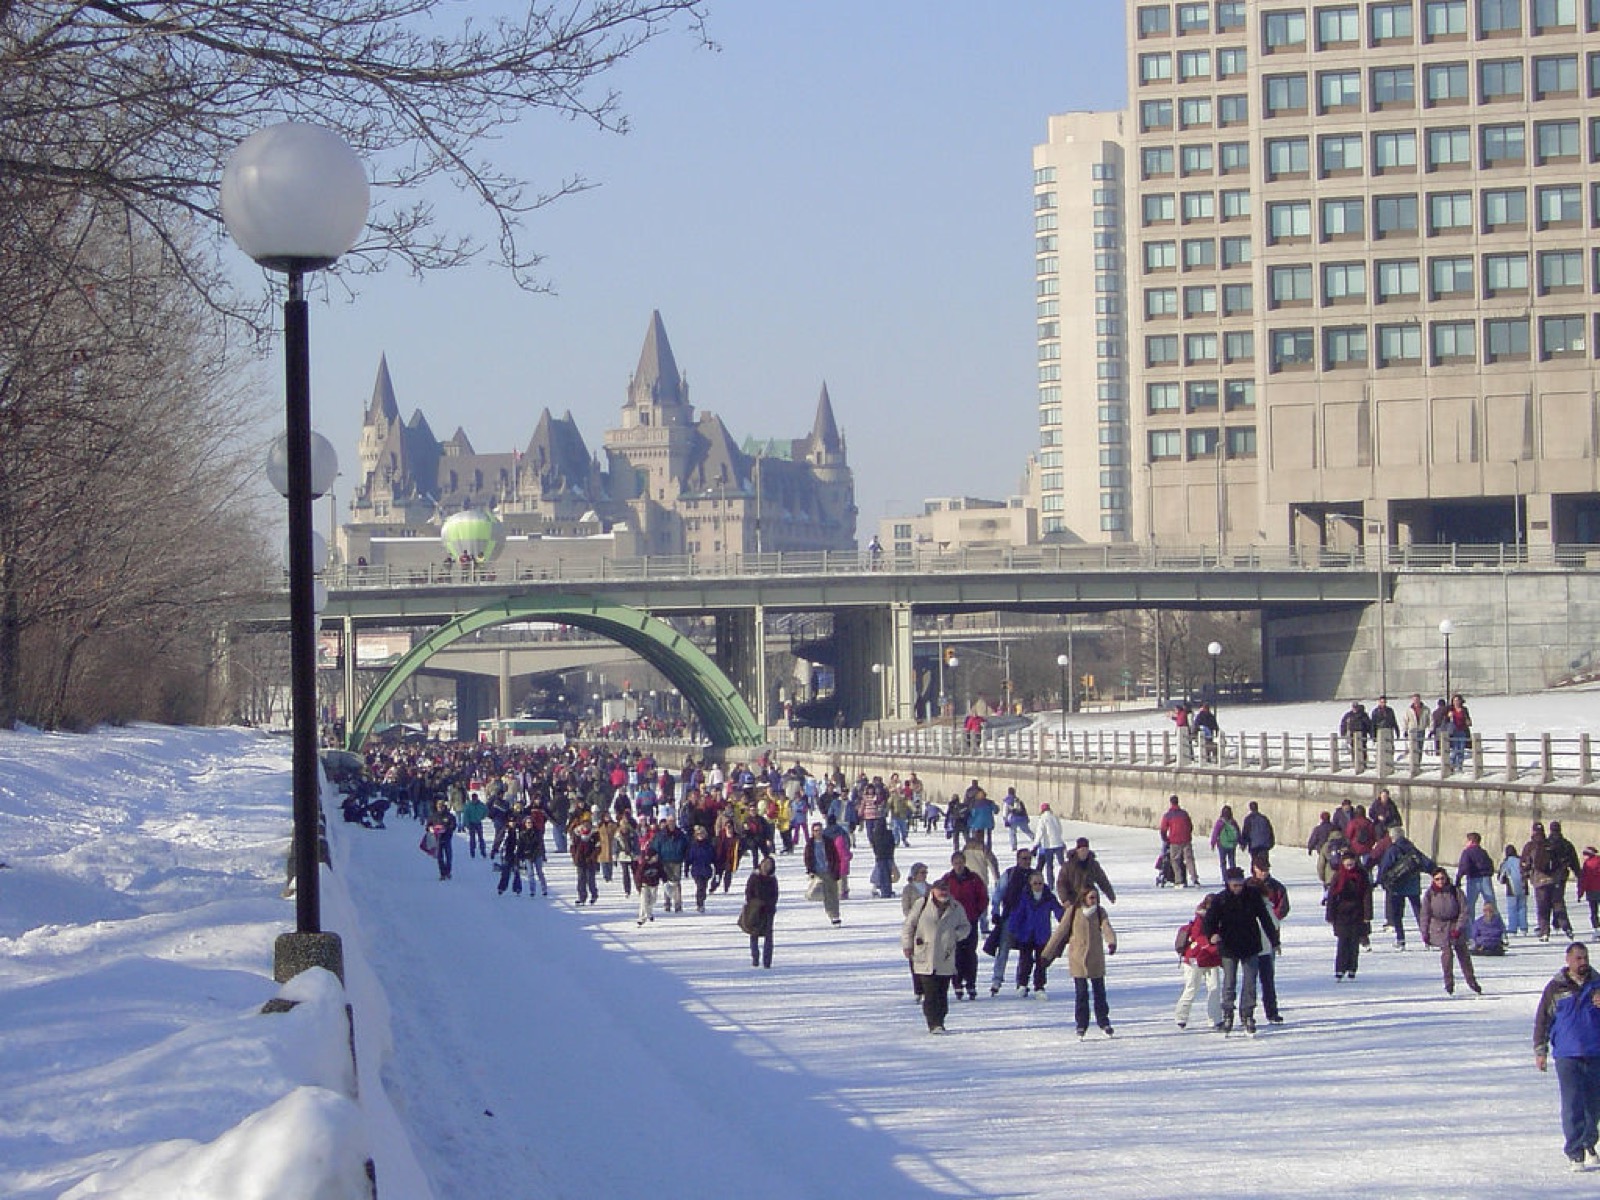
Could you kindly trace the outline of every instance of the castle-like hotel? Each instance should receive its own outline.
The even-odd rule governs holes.
[[[645,556],[683,556],[706,568],[724,568],[735,556],[797,551],[854,550],[857,538],[853,478],[826,386],[822,388],[810,434],[799,439],[735,442],[719,416],[694,410],[658,312],[653,312],[617,427],[604,434],[604,460],[590,452],[570,412],[557,419],[545,408],[525,450],[478,454],[460,427],[444,442],[437,438],[420,410],[402,422],[386,362],[380,362],[358,449],[360,480],[336,539],[338,555],[346,565],[421,567],[441,560],[440,528],[448,516],[468,509],[497,514],[508,536],[504,557],[524,568],[557,558],[568,561]]]

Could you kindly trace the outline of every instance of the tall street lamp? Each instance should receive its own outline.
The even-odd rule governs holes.
[[[1211,699],[1213,707],[1216,708],[1218,697],[1218,666],[1220,657],[1223,651],[1221,643],[1217,641],[1211,641],[1207,647],[1207,652],[1210,657],[1211,665]]]
[[[1072,662],[1070,654],[1063,653],[1058,655],[1056,661],[1061,673],[1061,688],[1062,704],[1061,735],[1065,740],[1067,724],[1067,713],[1072,707],[1072,698],[1069,692]]]
[[[320,126],[288,122],[256,131],[237,147],[225,167],[220,188],[221,213],[232,239],[263,268],[287,274],[288,294],[284,307],[286,393],[283,490],[288,502],[293,780],[293,852],[296,883],[296,932],[280,936],[275,946],[274,975],[281,982],[311,966],[325,966],[343,977],[342,948],[337,936],[320,930],[320,816],[317,744],[315,613],[312,504],[319,482],[325,491],[333,479],[314,480],[314,444],[310,421],[310,368],[308,311],[303,288],[304,274],[330,266],[356,242],[366,224],[369,198],[365,169],[351,148],[336,135]]]
[[[1453,623],[1448,617],[1439,622],[1438,629],[1443,639],[1444,651],[1444,680],[1445,684],[1444,697],[1448,703],[1452,697],[1451,682],[1450,640],[1454,630]]]

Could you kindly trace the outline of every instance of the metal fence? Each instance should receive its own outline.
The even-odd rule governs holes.
[[[910,729],[781,730],[775,744],[781,749],[809,753],[869,754],[894,759],[983,759],[1077,766],[1159,767],[1383,778],[1406,777],[1540,784],[1559,783],[1588,788],[1593,783],[1594,765],[1589,734],[1567,737],[1507,734],[1489,739],[1474,733],[1456,755],[1447,743],[1442,756],[1430,742],[1392,738],[1386,732],[1372,740],[1329,734],[1247,731],[1225,733],[1209,744],[1172,730],[1052,730],[1045,727],[977,736],[944,725]]]

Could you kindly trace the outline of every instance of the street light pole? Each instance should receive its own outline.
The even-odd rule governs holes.
[[[1057,656],[1057,663],[1061,673],[1062,716],[1061,723],[1061,735],[1064,743],[1067,727],[1067,713],[1072,707],[1072,701],[1069,689],[1070,685],[1069,680],[1071,672],[1071,655],[1063,653]]]
[[[1223,648],[1219,641],[1211,641],[1206,648],[1211,661],[1211,700],[1214,710],[1218,704],[1218,664]]]
[[[1452,699],[1451,680],[1450,640],[1454,631],[1453,623],[1448,617],[1439,622],[1438,629],[1443,639],[1444,649],[1444,697],[1448,703]]]
[[[262,267],[287,274],[288,294],[284,307],[286,451],[290,576],[293,853],[296,883],[296,932],[279,937],[275,950],[274,976],[282,982],[310,966],[323,966],[343,977],[342,945],[336,935],[322,932],[320,918],[320,810],[316,692],[316,607],[313,553],[313,436],[310,419],[309,313],[304,296],[304,274],[330,266],[356,242],[366,224],[369,199],[364,167],[349,146],[328,130],[310,124],[284,123],[256,131],[242,142],[227,162],[219,190],[222,215],[233,240]],[[332,487],[331,471],[320,490]]]

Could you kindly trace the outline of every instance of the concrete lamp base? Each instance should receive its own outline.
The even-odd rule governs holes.
[[[298,932],[283,933],[276,939],[274,947],[274,981],[282,984],[310,967],[323,967],[336,975],[342,984],[345,980],[342,943],[338,934],[326,932],[312,933]]]

